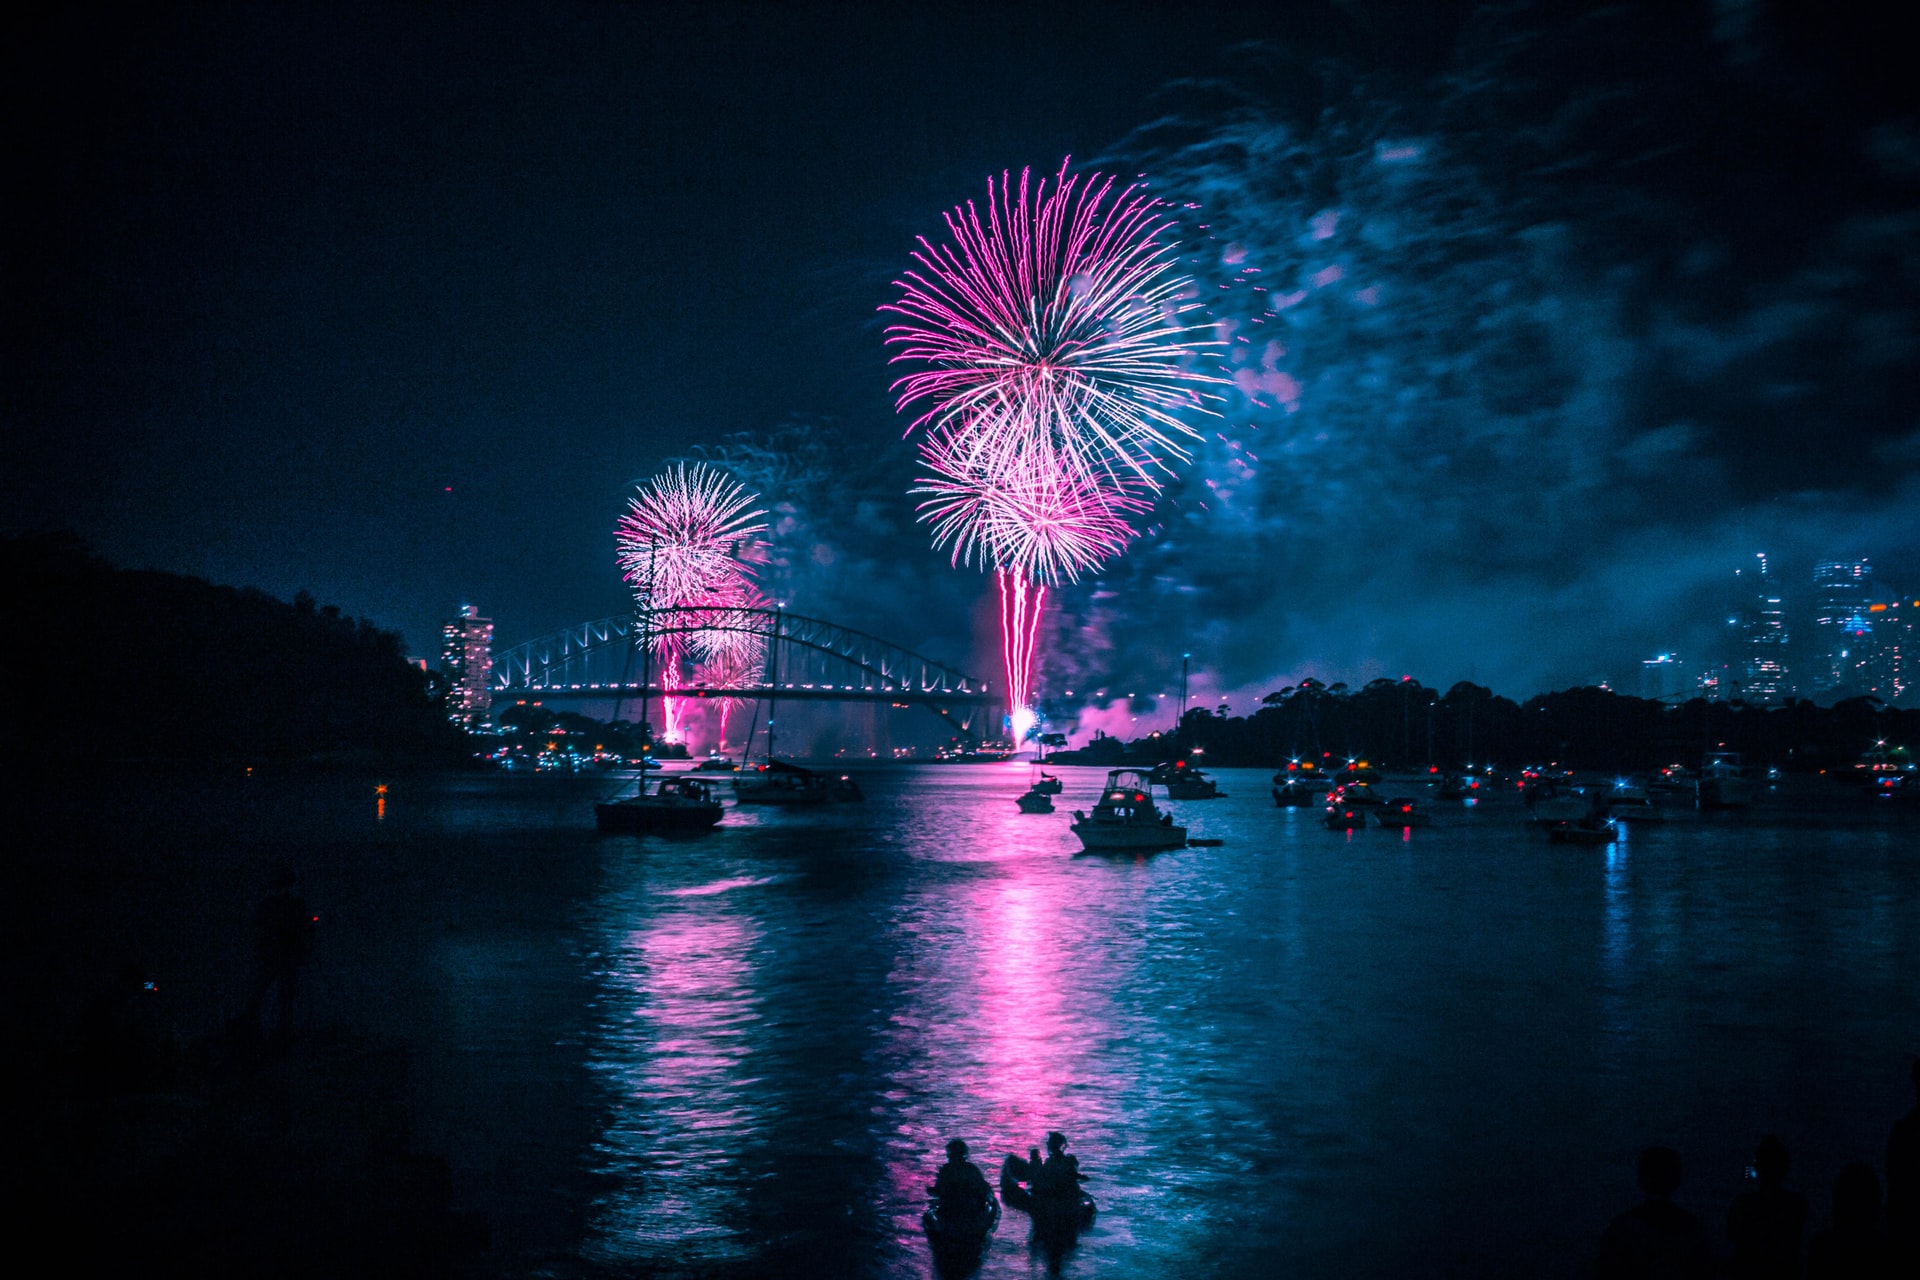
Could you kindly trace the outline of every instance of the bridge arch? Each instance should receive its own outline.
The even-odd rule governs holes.
[[[768,698],[879,702],[927,706],[964,733],[971,733],[974,719],[983,708],[1001,701],[985,680],[873,635],[826,620],[776,609],[689,607],[655,609],[650,615],[624,614],[588,621],[518,644],[493,656],[492,685],[494,700],[537,696],[543,699],[646,696]],[[754,634],[768,643],[769,664],[756,678],[724,685],[692,683],[666,688],[658,678],[643,686],[635,644],[637,628],[654,637],[721,631]]]

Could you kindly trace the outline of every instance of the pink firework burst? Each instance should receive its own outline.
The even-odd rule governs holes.
[[[643,610],[741,608],[752,595],[751,567],[766,556],[764,511],[753,508],[756,498],[725,473],[699,462],[677,464],[640,485],[615,527],[618,560]],[[723,633],[705,628],[690,633],[677,627],[656,635],[653,644],[663,690],[681,687],[681,661],[690,649],[704,651],[703,637]],[[668,737],[678,737],[685,715],[676,698],[663,698]]]
[[[1036,440],[1023,449],[992,447],[993,434],[938,426],[922,441],[921,458],[930,473],[911,492],[922,497],[919,519],[932,526],[935,548],[951,547],[953,562],[1005,570],[1045,585],[1077,580],[1121,553],[1135,533],[1128,520],[1151,509],[1143,485],[1132,476],[1089,473]]]
[[[699,462],[678,464],[641,484],[628,503],[628,512],[617,520],[615,534],[619,563],[630,584],[649,595],[654,608],[664,608],[703,604],[719,593],[745,588],[753,565],[766,557],[764,510],[754,509],[756,498],[724,472]]]
[[[947,213],[948,244],[921,239],[897,301],[883,308],[903,318],[886,330],[894,361],[914,367],[894,383],[900,411],[917,413],[908,430],[923,429],[922,459],[930,472],[914,490],[937,547],[951,547],[954,560],[994,568],[1000,602],[1010,717],[1018,740],[1034,722],[1029,700],[1045,588],[1092,572],[1123,551],[1133,535],[1130,518],[1141,514],[1197,433],[1184,420],[1194,412],[1210,412],[1227,380],[1215,368],[1221,347],[1192,280],[1180,272],[1174,209],[1135,184],[1118,189],[1110,176],[1069,176],[1065,161],[1055,178],[1033,183],[1030,171],[989,180],[984,210],[970,202]]]
[[[1178,270],[1173,208],[1133,184],[1116,192],[1113,177],[1068,175],[1064,164],[1055,179],[1031,183],[1030,171],[989,181],[984,217],[972,202],[945,215],[952,243],[936,245],[922,238],[898,301],[883,308],[905,318],[886,330],[894,361],[921,366],[894,382],[900,410],[919,412],[909,428],[988,429],[1046,443],[1076,469],[1091,474],[1132,474],[1153,488],[1168,465],[1187,456],[1183,441],[1197,436],[1183,418],[1219,398],[1209,388],[1227,381],[1211,370],[1218,341],[1191,280]]]

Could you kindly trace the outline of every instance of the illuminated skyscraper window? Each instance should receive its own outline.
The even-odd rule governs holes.
[[[1733,695],[1752,703],[1769,704],[1783,700],[1791,690],[1786,659],[1788,636],[1783,598],[1775,579],[1771,576],[1766,555],[1760,552],[1755,569],[1736,571],[1740,586],[1740,600],[1728,620],[1735,631],[1740,657],[1740,687]]]
[[[490,686],[492,621],[479,616],[476,606],[462,604],[457,617],[444,623],[441,665],[448,677],[449,687],[447,706],[450,719],[469,730],[489,717],[491,699]]]
[[[1872,584],[1871,564],[1864,559],[1846,562],[1824,562],[1816,565],[1813,577],[1814,607],[1810,662],[1806,663],[1809,692],[1818,697],[1846,696],[1860,692],[1865,665],[1870,661],[1872,625],[1869,607]]]

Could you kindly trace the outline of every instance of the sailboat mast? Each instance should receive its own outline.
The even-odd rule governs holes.
[[[770,663],[771,672],[767,737],[767,756],[770,766],[774,759],[774,727],[779,677],[779,644],[783,632],[784,604],[776,604],[776,630],[771,648]]]
[[[649,549],[647,578],[644,591],[640,622],[643,657],[642,704],[643,768],[650,755],[652,740],[649,716],[649,696],[651,680],[651,617],[653,608],[654,574],[657,545]]]

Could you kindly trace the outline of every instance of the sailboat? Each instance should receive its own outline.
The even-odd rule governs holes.
[[[657,767],[649,754],[642,754],[640,774],[632,794],[595,803],[596,828],[603,834],[641,834],[708,830],[718,824],[724,812],[720,799],[709,782],[689,777],[661,777],[649,785],[648,770]],[[636,631],[643,650],[642,737],[650,748],[649,691],[651,680],[651,579]]]
[[[743,751],[743,764],[733,779],[736,802],[741,805],[814,805],[836,800],[859,800],[864,798],[857,785],[844,774],[837,778],[799,765],[778,760],[774,753],[774,733],[779,673],[779,645],[784,626],[777,621],[771,656],[773,678],[770,683],[768,703],[767,752],[765,762],[757,766],[747,763]]]

